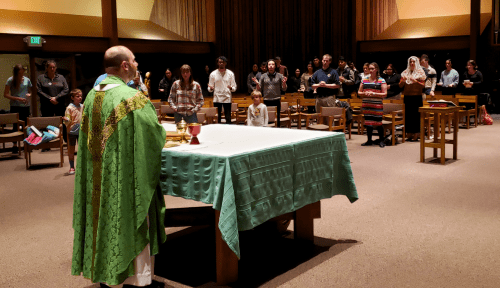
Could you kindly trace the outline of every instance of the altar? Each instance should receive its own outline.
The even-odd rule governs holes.
[[[275,217],[293,212],[294,217],[304,215],[302,226],[297,232],[312,241],[312,218],[318,218],[319,201],[338,195],[345,195],[351,203],[358,199],[349,159],[344,133],[283,129],[216,124],[203,126],[199,137],[200,145],[184,145],[163,149],[160,185],[163,194],[180,197],[211,204],[216,214],[219,240],[215,246],[222,245],[215,253],[224,255],[230,253],[221,259],[233,263],[217,263],[217,284],[226,284],[237,280],[237,260],[240,256],[238,231],[249,230]],[[167,131],[175,131],[175,124],[162,124]],[[224,271],[229,265],[234,271]]]

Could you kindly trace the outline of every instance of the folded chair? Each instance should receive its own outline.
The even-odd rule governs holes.
[[[291,114],[288,102],[281,102],[280,121],[280,125],[281,125],[285,124],[287,128],[291,128]]]
[[[307,111],[304,112],[300,111],[299,114],[298,129],[301,129],[301,123],[302,119],[305,119],[305,123],[306,129],[309,125],[310,120],[314,119],[318,119],[319,113],[311,113]],[[300,106],[305,107],[309,107],[317,105],[316,104],[316,99],[312,99],[307,98],[303,99],[300,99],[299,104]]]
[[[52,148],[59,149],[60,153],[60,167],[62,167],[64,162],[63,153],[63,135],[62,137],[63,129],[62,116],[57,116],[55,117],[27,117],[27,124],[24,130],[24,137],[27,138],[27,127],[33,126],[39,130],[43,129],[50,125],[59,128],[60,133],[57,138],[49,142],[40,144],[33,146],[25,143],[24,147],[26,162],[26,170],[31,166],[31,151],[41,149]]]
[[[341,107],[320,107],[319,124],[308,125],[307,129],[312,130],[320,130],[335,131],[339,130],[345,133],[346,125],[346,117],[345,108]],[[327,119],[327,124],[323,124],[325,119]]]
[[[403,129],[402,131],[403,135],[402,140],[403,144],[405,141],[405,125],[404,127],[405,119],[405,108],[404,104],[384,103],[383,106],[383,118],[382,122],[383,128],[383,135],[385,140],[386,130],[390,130],[392,137],[392,146],[396,145],[396,126],[402,125]],[[420,137],[424,137],[423,135]]]
[[[205,108],[207,107],[202,107],[199,111],[199,113],[203,113],[205,114],[206,122],[205,124],[210,124],[217,123],[217,107],[213,107]],[[200,123],[203,124],[205,123]]]
[[[267,127],[277,127],[277,107],[275,106],[269,106],[267,107],[268,113],[268,120],[269,122],[264,125]]]
[[[459,104],[459,105],[464,107],[459,112],[460,123],[461,121],[462,123],[462,119],[465,118],[465,122],[467,130],[468,129],[470,129],[470,118],[474,116],[474,127],[477,127],[478,123],[478,96],[476,95],[463,95],[457,94],[456,98],[458,98]]]
[[[18,151],[19,157],[21,154],[21,148],[20,144],[24,137],[23,128],[25,125],[24,121],[19,120],[19,113],[11,113],[9,114],[0,114],[0,128],[2,131],[0,131],[0,143],[4,144],[11,142],[17,142],[18,146]],[[3,126],[7,124],[11,124],[14,126],[18,125],[18,131],[8,131],[10,132],[3,131]]]
[[[168,105],[163,105],[159,106],[161,107],[160,109],[162,120],[169,121],[174,121],[174,119],[175,119],[173,115],[175,112],[173,108]]]

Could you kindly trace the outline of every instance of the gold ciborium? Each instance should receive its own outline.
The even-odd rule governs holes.
[[[192,123],[188,124],[188,130],[192,137],[191,136],[191,140],[190,144],[192,145],[196,145],[200,144],[199,140],[198,140],[197,136],[201,131],[201,124],[199,123]]]
[[[183,144],[189,143],[188,142],[186,139],[187,127],[188,127],[186,122],[185,122],[183,118],[181,121],[177,123],[176,128],[177,132],[181,135],[181,139],[180,143]]]

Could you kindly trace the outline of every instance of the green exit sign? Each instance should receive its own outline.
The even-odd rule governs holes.
[[[42,47],[42,44],[46,42],[45,41],[41,36],[28,36],[24,38],[24,43],[25,41],[28,45],[28,47]]]
[[[40,47],[42,43],[41,42],[41,37],[39,36],[32,36],[30,39],[30,44],[33,45],[40,45]]]

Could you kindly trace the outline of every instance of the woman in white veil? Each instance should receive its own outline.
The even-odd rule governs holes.
[[[418,109],[423,106],[422,93],[425,83],[426,76],[424,70],[421,68],[419,58],[415,56],[413,56],[408,59],[408,65],[406,70],[401,73],[401,79],[399,85],[402,89],[404,87],[403,91],[405,107],[405,128],[408,139],[408,141],[417,141],[420,135],[420,117]]]

